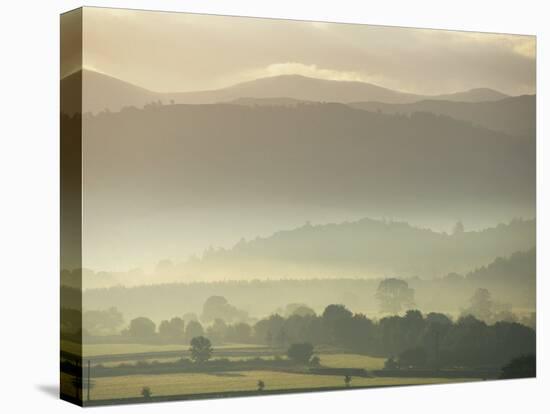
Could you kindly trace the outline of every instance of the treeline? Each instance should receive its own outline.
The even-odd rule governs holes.
[[[355,352],[392,358],[400,364],[408,366],[459,367],[501,366],[512,358],[524,354],[535,353],[536,341],[534,330],[519,323],[502,321],[489,325],[470,315],[463,316],[454,321],[442,313],[431,313],[424,315],[417,310],[410,310],[403,316],[390,316],[374,321],[362,314],[354,314],[342,305],[329,305],[321,316],[309,315],[304,316],[293,315],[288,318],[273,315],[256,323],[254,327],[254,340],[260,343],[275,345],[283,345],[291,343],[307,342],[316,345],[327,344],[337,346]]]
[[[326,345],[352,352],[389,358],[388,368],[413,367],[447,368],[452,367],[499,367],[513,358],[525,354],[535,354],[536,337],[534,330],[520,323],[500,321],[490,325],[470,315],[463,315],[455,321],[442,313],[430,313],[424,316],[419,310],[408,310],[404,316],[389,316],[376,321],[360,313],[353,313],[344,306],[332,304],[326,307],[322,315],[317,315],[309,308],[302,306],[296,308],[296,312],[287,317],[274,314],[253,324],[242,322],[229,324],[218,318],[206,327],[195,319],[188,322],[178,317],[162,321],[158,326],[150,319],[144,317],[134,318],[120,336],[121,341],[160,343],[178,343],[187,344],[195,337],[204,336],[214,344],[221,344],[226,342],[262,344],[277,348],[285,348],[295,344],[306,343],[315,346]]]
[[[355,311],[372,314],[382,310],[376,295],[381,279],[347,278],[327,279],[295,279],[203,282],[164,284],[130,287],[121,286],[101,289],[91,289],[84,292],[84,303],[88,309],[106,309],[115,306],[128,318],[145,315],[156,321],[187,312],[199,312],[207,298],[222,294],[236,307],[254,318],[268,315],[290,303],[301,303],[307,297],[307,304],[319,313],[330,303],[342,303]],[[534,248],[524,252],[517,252],[508,257],[498,258],[488,265],[469,273],[465,276],[455,273],[437,279],[405,278],[410,288],[415,289],[415,308],[425,311],[436,311],[456,314],[464,307],[478,288],[486,288],[490,290],[495,300],[516,308],[535,309],[536,254]]]
[[[187,314],[182,317],[175,317],[161,321],[158,325],[147,317],[140,317],[132,319],[127,327],[115,335],[95,336],[90,334],[88,330],[84,329],[83,333],[86,343],[144,343],[167,344],[178,344],[187,345],[194,337],[208,337],[214,344],[233,343],[257,343],[253,330],[255,325],[244,322],[237,322],[230,325],[221,319],[217,319],[208,325],[202,323],[191,314]],[[183,318],[192,318],[186,320]]]

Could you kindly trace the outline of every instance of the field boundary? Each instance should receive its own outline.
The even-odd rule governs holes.
[[[449,383],[440,383],[426,384],[420,383],[418,384],[404,384],[386,385],[358,386],[342,387],[344,386],[333,387],[303,388],[257,391],[259,390],[237,391],[191,394],[183,394],[160,396],[152,396],[147,399],[140,397],[113,399],[92,400],[83,402],[83,407],[110,405],[139,404],[154,402],[164,402],[207,399],[228,398],[235,398],[261,396],[287,394],[298,394],[318,392],[347,391],[371,389],[392,387],[393,388],[409,386],[434,385],[449,385]]]

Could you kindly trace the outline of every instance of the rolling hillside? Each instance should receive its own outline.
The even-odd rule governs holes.
[[[201,280],[262,278],[344,277],[383,277],[388,276],[433,278],[453,272],[463,273],[491,262],[496,256],[507,256],[517,251],[535,248],[535,221],[517,221],[480,231],[465,232],[451,235],[414,227],[404,223],[364,219],[356,222],[313,226],[307,225],[293,230],[278,232],[269,237],[240,242],[231,249],[208,250],[203,257],[178,268],[181,275],[193,276]],[[480,276],[470,276],[479,280]]]
[[[374,112],[380,111],[387,114],[410,114],[416,112],[428,112],[470,122],[475,125],[514,135],[535,137],[536,124],[536,95],[525,95],[516,97],[510,97],[495,101],[473,102],[457,102],[437,100],[424,100],[413,103],[403,104],[390,104],[379,102],[357,102],[348,104],[349,106]]]
[[[363,101],[373,101],[389,103],[410,103],[426,99],[472,102],[501,100],[507,96],[491,89],[482,88],[450,94],[427,96],[400,92],[363,82],[326,80],[296,75],[284,75],[258,79],[215,90],[163,93],[151,91],[110,76],[89,70],[83,70],[83,112],[97,113],[106,109],[115,112],[127,106],[141,107],[152,102],[161,101],[166,104],[171,102],[183,104],[208,104],[231,101],[241,98],[282,98],[306,101],[345,103]],[[66,94],[62,111],[69,113],[74,106],[74,96],[70,96],[70,91],[77,87],[78,73],[75,73],[61,80],[64,85],[71,87],[62,88]]]

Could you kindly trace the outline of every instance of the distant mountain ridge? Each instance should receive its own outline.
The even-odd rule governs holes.
[[[204,105],[174,105],[145,109],[126,110],[119,113],[103,114],[87,121],[87,161],[91,167],[96,161],[102,165],[90,179],[88,191],[103,191],[118,183],[123,187],[139,179],[142,187],[149,188],[160,199],[178,197],[177,193],[165,194],[159,184],[172,185],[188,192],[190,199],[210,200],[216,196],[216,202],[257,198],[259,184],[269,189],[261,198],[264,202],[291,199],[309,203],[334,203],[337,199],[363,206],[372,199],[382,206],[401,205],[415,199],[425,202],[449,203],[496,202],[495,208],[520,200],[531,203],[534,190],[534,141],[497,133],[446,117],[425,113],[415,113],[410,116],[373,113],[340,104],[315,104],[294,107],[250,107],[226,104]],[[133,159],[127,152],[128,147],[149,157]],[[165,166],[165,171],[149,171],[155,160]]]
[[[503,99],[510,96],[489,88],[473,88],[465,91],[448,94],[441,94],[433,96],[425,96],[425,99],[429,99],[449,101],[458,102],[478,102],[495,101]]]
[[[411,114],[415,112],[427,112],[451,117],[455,119],[467,121],[475,125],[497,131],[514,135],[529,136],[535,136],[536,126],[536,95],[523,95],[494,101],[472,102],[455,102],[449,101],[427,100],[404,104],[390,104],[379,102],[359,102],[349,103],[348,106],[374,112],[379,112],[390,114]]]
[[[109,200],[110,210],[127,216],[128,208],[158,209],[178,207],[179,211],[193,205],[200,209],[258,208],[285,205],[290,201],[305,206],[328,206],[347,209],[363,215],[410,217],[413,211],[461,218],[461,211],[475,211],[476,216],[488,214],[508,219],[515,216],[532,217],[529,212],[534,205],[535,141],[474,127],[465,122],[426,113],[415,113],[410,116],[382,114],[352,108],[342,104],[314,104],[292,107],[251,107],[225,104],[205,105],[169,105],[102,114],[86,119],[86,164],[90,172],[86,175],[87,201],[93,205]]]
[[[426,112],[450,117],[454,119],[468,122],[473,125],[512,135],[535,137],[536,128],[536,95],[523,95],[521,96],[504,98],[500,100],[475,102],[456,102],[452,101],[428,99],[406,104],[392,104],[374,101],[370,102],[356,102],[346,103],[347,106],[372,112],[378,112],[386,114],[403,114],[408,115],[418,112]],[[239,98],[228,103],[252,107],[261,106],[274,106],[295,107],[299,105],[315,104],[317,102],[299,100],[291,98],[275,97],[271,98]]]
[[[276,233],[269,237],[240,242],[231,249],[209,250],[199,259],[181,269],[182,274],[195,275],[197,279],[210,278],[245,279],[253,277],[297,278],[324,277],[381,277],[388,276],[433,278],[453,272],[463,272],[486,264],[498,256],[507,256],[518,251],[532,249],[535,245],[535,220],[517,220],[481,231],[463,232],[450,235],[412,226],[404,222],[392,222],[381,220],[363,219],[358,221],[314,226],[308,224],[296,229]]]
[[[115,112],[126,106],[133,106],[142,107],[146,104],[160,99],[159,94],[110,76],[97,72],[88,70],[84,70],[70,74],[61,80],[61,112],[72,114],[76,108],[81,108],[78,99],[82,98],[82,113],[91,112],[96,113],[100,111],[109,110]],[[73,92],[80,87],[80,83],[82,83],[82,96]]]
[[[363,101],[376,101],[388,103],[410,103],[426,99],[473,102],[499,100],[508,96],[489,88],[479,88],[456,93],[431,96],[405,93],[363,82],[353,81],[340,81],[311,78],[299,75],[284,75],[257,79],[216,90],[164,93],[151,91],[105,74],[89,70],[83,70],[83,112],[97,112],[105,110],[117,111],[126,106],[142,107],[146,104],[160,100],[166,104],[171,101],[182,104],[207,104],[232,101],[241,98],[270,98],[281,97],[308,101],[345,103]],[[79,76],[78,72],[61,79],[62,84],[74,86]],[[71,105],[71,99],[66,98],[62,111],[70,113],[75,104]]]

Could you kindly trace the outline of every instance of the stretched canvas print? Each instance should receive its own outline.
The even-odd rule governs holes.
[[[536,37],[532,36],[84,7],[61,15],[61,398],[83,406],[322,391],[534,377],[536,373],[535,102]]]

